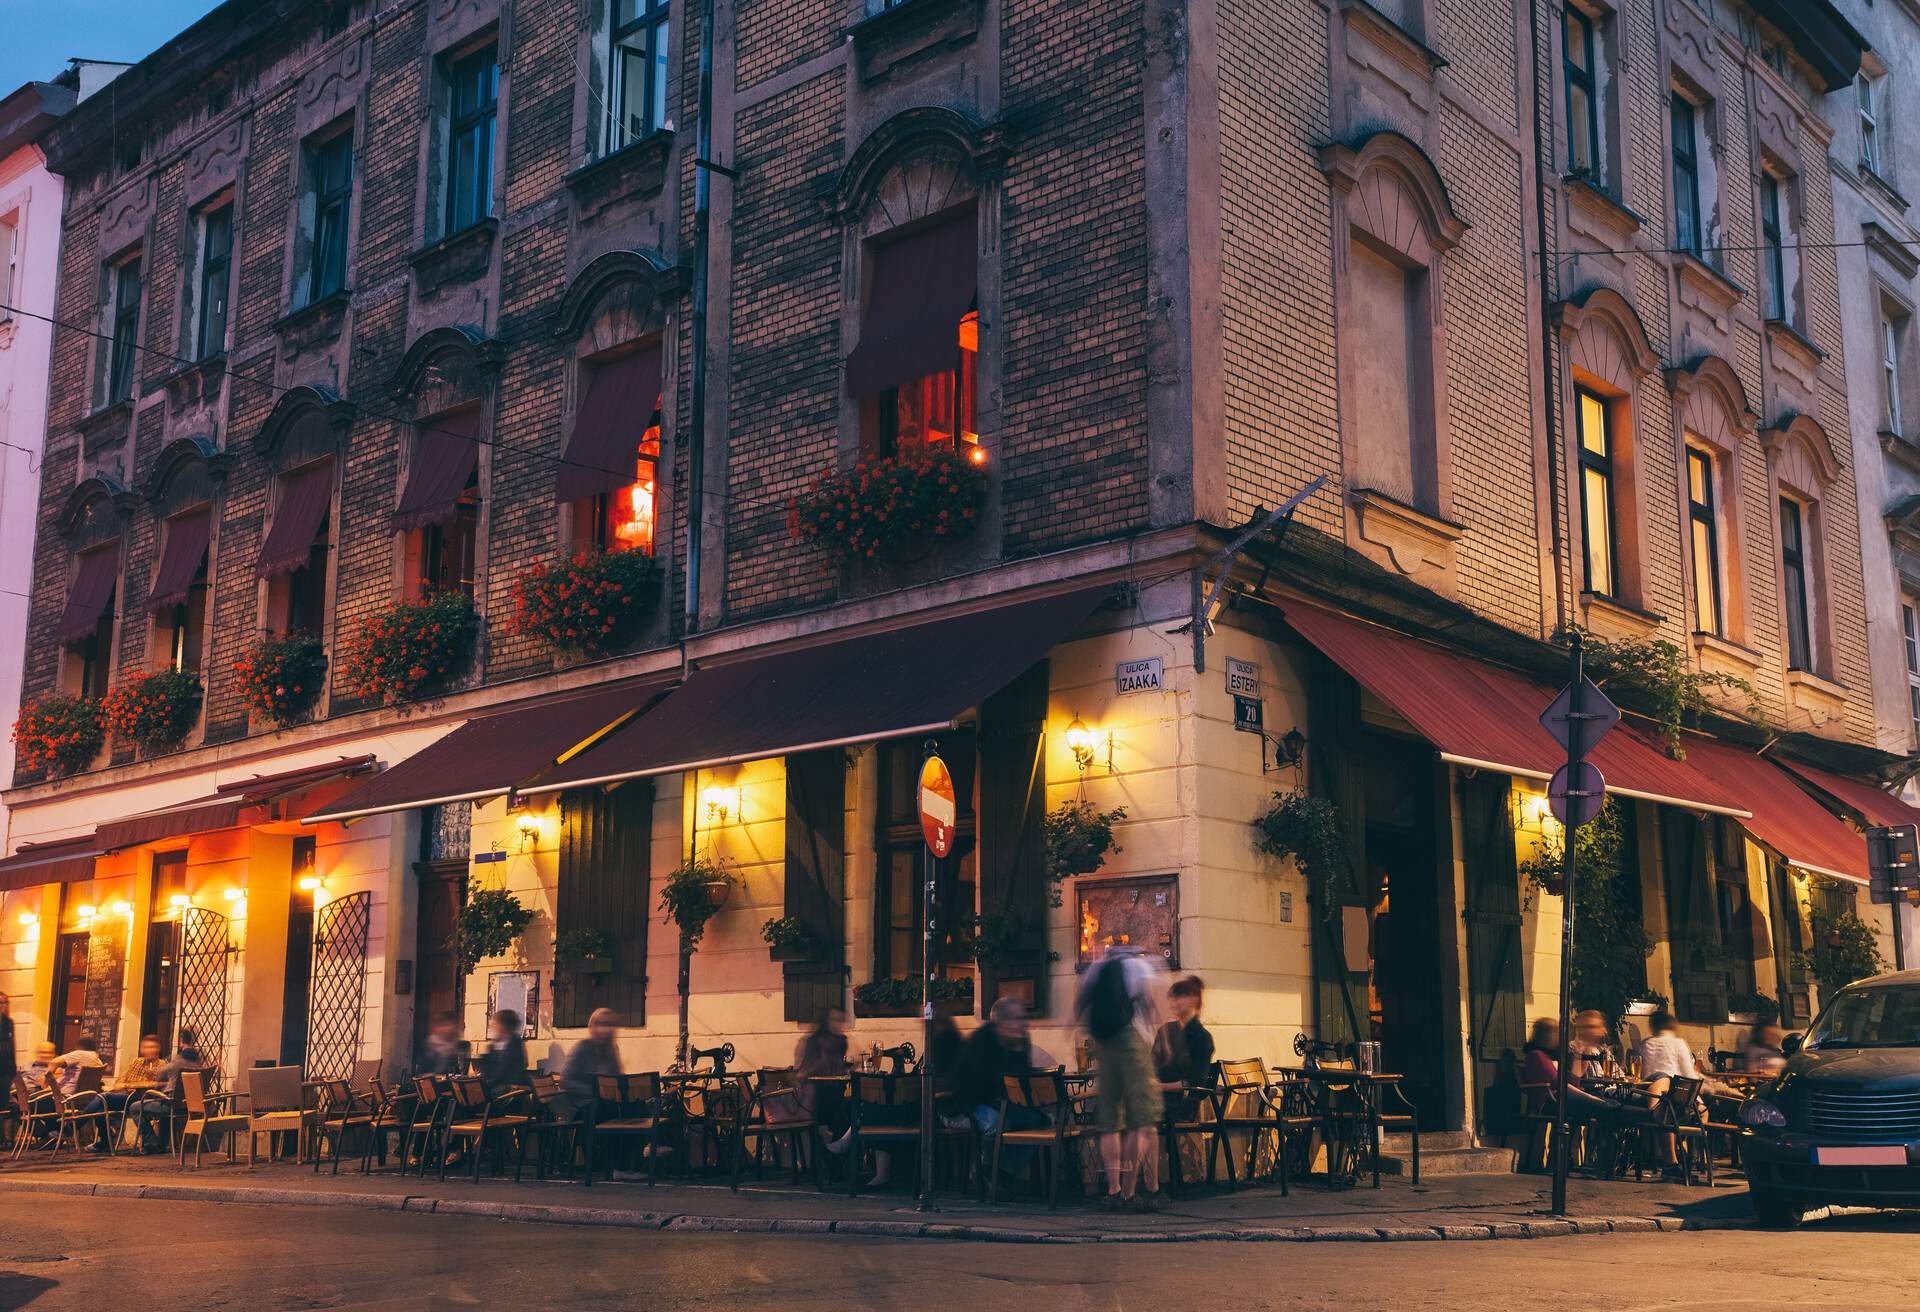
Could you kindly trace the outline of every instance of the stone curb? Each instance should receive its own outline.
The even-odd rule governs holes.
[[[1758,1228],[1758,1222],[1741,1218],[1590,1217],[1421,1226],[1290,1226],[1211,1228],[1184,1230],[1030,1230],[1001,1226],[872,1218],[779,1218],[711,1216],[596,1207],[267,1187],[20,1179],[0,1179],[0,1191],[113,1198],[271,1206],[340,1207],[484,1217],[514,1222],[711,1233],[782,1233],[1031,1244],[1243,1242],[1413,1242],[1551,1238],[1613,1233],[1660,1233]]]

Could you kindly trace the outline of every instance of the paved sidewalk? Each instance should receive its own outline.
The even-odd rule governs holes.
[[[1533,1238],[1577,1234],[1742,1228],[1754,1225],[1742,1185],[1690,1189],[1667,1184],[1573,1180],[1567,1220],[1548,1216],[1548,1180],[1527,1174],[1437,1178],[1417,1187],[1390,1178],[1380,1187],[1331,1192],[1307,1184],[1283,1198],[1276,1187],[1195,1193],[1157,1214],[1115,1213],[1074,1203],[1052,1212],[1026,1198],[989,1208],[966,1197],[940,1196],[929,1215],[900,1193],[849,1197],[786,1184],[744,1184],[737,1195],[721,1184],[598,1183],[437,1181],[344,1169],[339,1177],[284,1163],[256,1167],[210,1162],[200,1170],[176,1170],[168,1158],[27,1162],[0,1170],[0,1206],[34,1192],[262,1205],[347,1207],[489,1216],[513,1221],[673,1230],[805,1233],[1050,1243],[1208,1240],[1397,1241]]]

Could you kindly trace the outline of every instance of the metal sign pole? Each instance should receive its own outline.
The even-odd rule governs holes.
[[[922,916],[923,920],[923,1032],[921,1049],[920,1164],[919,1211],[926,1212],[936,1210],[932,1202],[934,1158],[934,1094],[931,1055],[933,1040],[936,922],[936,890],[938,859],[931,844],[923,842]],[[934,743],[927,743],[927,755],[930,759],[937,754]]]
[[[1570,1077],[1572,968],[1576,907],[1574,838],[1576,826],[1563,823],[1563,920],[1561,940],[1560,1002],[1560,1037],[1553,1131],[1552,1214],[1565,1215],[1569,1158],[1567,1107]],[[1577,629],[1570,634],[1570,687],[1567,788],[1576,788],[1584,745],[1581,727],[1584,675],[1581,636]],[[1576,819],[1572,797],[1568,797],[1568,820]]]

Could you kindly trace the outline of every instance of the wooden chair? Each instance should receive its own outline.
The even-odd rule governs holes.
[[[364,1095],[371,1093],[374,1084],[382,1075],[383,1063],[381,1058],[355,1059],[350,1077],[350,1088],[355,1094]]]
[[[370,1174],[376,1153],[382,1166],[386,1165],[388,1136],[392,1136],[404,1171],[406,1159],[406,1137],[411,1125],[419,1094],[411,1084],[391,1086],[378,1076],[371,1081],[370,1097],[372,1112],[362,1162],[362,1175]]]
[[[103,1095],[106,1069],[102,1066],[80,1069],[73,1093],[55,1095],[58,1122],[51,1156],[56,1156],[71,1132],[73,1147],[79,1151],[81,1126],[94,1123],[109,1155],[114,1153],[117,1135],[114,1115],[109,1108]]]
[[[259,1135],[294,1134],[296,1141],[296,1157],[304,1159],[305,1131],[309,1123],[308,1095],[302,1083],[300,1068],[296,1066],[254,1067],[246,1072],[247,1088],[241,1096],[247,1100],[249,1165],[257,1164],[257,1141]],[[269,1162],[277,1156],[277,1141],[269,1137]]]
[[[777,1149],[784,1138],[789,1153],[793,1182],[798,1184],[803,1163],[809,1156],[808,1147],[817,1123],[812,1116],[801,1109],[794,1068],[764,1068],[752,1076],[740,1076],[742,1100],[730,1146],[731,1188],[737,1192],[750,1140],[756,1179],[762,1176],[766,1147],[770,1141]],[[819,1154],[812,1154],[816,1174],[820,1168]]]
[[[537,1112],[532,1127],[532,1134],[538,1141],[537,1175],[542,1179],[547,1178],[549,1162],[556,1158],[564,1164],[566,1177],[571,1180],[581,1133],[587,1128],[587,1121],[572,1104],[558,1077],[548,1073],[534,1073],[531,1078],[532,1099]]]
[[[853,1072],[850,1077],[848,1099],[851,1138],[849,1155],[848,1194],[857,1193],[863,1152],[869,1146],[892,1151],[896,1144],[916,1148],[920,1137],[920,1112],[923,1075],[911,1074]],[[936,1119],[935,1131],[937,1138],[972,1141],[972,1131],[946,1131]],[[920,1168],[920,1153],[912,1152],[916,1185]],[[969,1154],[970,1162],[978,1154]]]
[[[1229,1188],[1237,1188],[1241,1177],[1235,1166],[1231,1135],[1237,1131],[1248,1134],[1245,1177],[1250,1183],[1256,1170],[1261,1142],[1270,1135],[1274,1142],[1275,1167],[1284,1196],[1289,1190],[1286,1135],[1291,1127],[1281,1116],[1285,1109],[1261,1058],[1223,1059],[1216,1064],[1216,1080],[1212,1091],[1214,1140],[1208,1156],[1208,1181],[1216,1179],[1215,1153],[1225,1158]],[[1309,1129],[1315,1122],[1311,1116],[1301,1117],[1302,1128]]]
[[[400,1161],[403,1176],[409,1162],[415,1160],[416,1147],[420,1176],[424,1178],[427,1162],[436,1141],[439,1127],[449,1114],[448,1076],[418,1075],[413,1080],[415,1094],[401,1139]]]
[[[596,1078],[597,1098],[587,1126],[585,1162],[585,1183],[591,1186],[602,1137],[639,1137],[646,1143],[648,1185],[656,1184],[658,1159],[662,1151],[678,1151],[668,1140],[685,1135],[677,1103],[670,1098],[658,1071]],[[607,1171],[609,1181],[613,1175],[610,1162]]]
[[[1167,1183],[1176,1192],[1186,1183],[1181,1166],[1181,1140],[1197,1138],[1205,1145],[1208,1164],[1208,1179],[1211,1184],[1219,1131],[1214,1116],[1214,1089],[1218,1076],[1218,1063],[1214,1063],[1206,1082],[1166,1093],[1161,1133],[1168,1160]]]
[[[36,1089],[28,1085],[25,1075],[16,1074],[10,1092],[16,1124],[11,1159],[18,1161],[37,1138],[44,1143],[50,1143],[58,1127],[58,1107],[56,1096],[46,1089]]]
[[[1004,1096],[999,1104],[1001,1129],[996,1133],[987,1188],[989,1204],[997,1202],[1003,1151],[1008,1143],[1037,1150],[1044,1168],[1048,1208],[1056,1208],[1061,1174],[1065,1164],[1065,1148],[1070,1141],[1078,1147],[1085,1131],[1075,1115],[1074,1102],[1067,1089],[1062,1069],[1003,1077]],[[1026,1108],[1044,1115],[1047,1123],[1040,1128],[1006,1129],[1014,1108]]]
[[[440,1130],[440,1179],[444,1180],[451,1146],[456,1141],[470,1142],[473,1165],[473,1182],[478,1184],[481,1161],[490,1136],[505,1134],[519,1141],[515,1172],[516,1183],[522,1180],[527,1132],[533,1118],[523,1110],[525,1091],[516,1087],[497,1097],[490,1097],[479,1077],[457,1076],[450,1080],[451,1109]]]
[[[234,1142],[237,1136],[248,1129],[251,1117],[244,1113],[218,1110],[241,1096],[236,1093],[211,1094],[207,1092],[205,1073],[186,1069],[179,1075],[181,1095],[185,1113],[178,1140],[177,1165],[184,1169],[188,1139],[193,1140],[195,1167],[202,1164],[205,1137],[209,1134],[224,1135],[228,1162],[235,1160]]]
[[[1368,1096],[1372,1119],[1368,1141],[1375,1189],[1379,1187],[1381,1135],[1390,1131],[1404,1132],[1410,1137],[1410,1183],[1417,1186],[1420,1181],[1420,1141],[1417,1109],[1398,1082],[1371,1082]],[[1387,1098],[1395,1099],[1394,1105],[1387,1105]]]
[[[370,1132],[375,1120],[375,1106],[370,1094],[356,1093],[347,1079],[319,1081],[321,1101],[310,1128],[314,1172],[318,1173],[321,1162],[320,1146],[323,1139],[331,1143],[332,1174],[337,1175],[345,1141],[351,1130]]]

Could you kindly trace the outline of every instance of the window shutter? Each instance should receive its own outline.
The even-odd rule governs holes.
[[[1679,1019],[1704,1023],[1725,1022],[1727,979],[1721,967],[1724,955],[1718,932],[1718,918],[1706,867],[1702,825],[1696,817],[1665,807],[1661,813],[1662,860],[1669,923],[1668,932],[1673,965],[1674,1013]]]
[[[1346,928],[1353,908],[1363,915],[1368,902],[1355,873],[1365,870],[1365,791],[1355,754],[1345,746],[1356,742],[1359,723],[1359,686],[1316,651],[1311,657],[1308,737],[1314,748],[1308,754],[1309,792],[1329,800],[1338,811],[1349,851],[1348,867],[1334,878],[1331,891],[1309,879],[1307,891],[1315,988],[1314,1037],[1326,1042],[1345,1043],[1371,1038],[1368,1009],[1369,961],[1347,961]]]
[[[645,1024],[647,949],[651,886],[650,871],[651,826],[654,791],[650,780],[627,782],[610,794],[594,787],[563,793],[556,914],[557,940],[577,929],[595,929],[608,944],[613,969],[602,974],[555,961],[555,1027],[583,1027],[593,1010],[604,1005],[617,1011],[624,1026]]]
[[[1511,808],[1511,781],[1507,776],[1483,772],[1471,778],[1462,777],[1460,790],[1466,882],[1472,1038],[1478,1060],[1493,1061],[1518,1054],[1526,1040],[1522,967],[1523,943],[1516,851]]]
[[[845,759],[842,749],[830,748],[786,757],[784,915],[806,923],[812,944],[810,959],[783,963],[786,1020],[809,1021],[821,1008],[845,1006]]]
[[[1025,992],[1022,988],[1002,989],[1017,982],[1031,984],[1031,1009],[1044,1015],[1048,972],[1047,921],[1050,903],[1045,846],[1046,791],[1044,741],[1049,683],[1048,664],[1041,661],[984,702],[980,708],[977,865],[981,912],[1009,911],[1023,918],[1023,930],[1016,948],[1005,960],[981,963],[981,1001],[990,1004],[1002,991]]]

